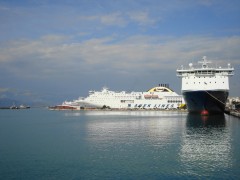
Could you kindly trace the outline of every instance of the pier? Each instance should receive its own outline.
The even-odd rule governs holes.
[[[240,118],[240,97],[229,97],[227,101],[226,108],[227,108],[230,115]]]
[[[240,111],[230,111],[230,115],[240,118]]]

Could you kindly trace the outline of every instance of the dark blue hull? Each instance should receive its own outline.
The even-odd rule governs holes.
[[[224,113],[226,101],[228,97],[228,91],[184,91],[183,94],[183,96],[187,105],[188,111],[192,113],[200,113],[205,110],[209,112],[211,114],[215,114]]]

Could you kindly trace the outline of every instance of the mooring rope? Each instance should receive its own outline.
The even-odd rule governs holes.
[[[225,105],[226,104],[214,96],[210,93],[206,91],[205,92],[215,99],[221,103]]]

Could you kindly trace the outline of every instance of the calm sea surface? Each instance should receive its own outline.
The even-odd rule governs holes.
[[[204,178],[213,179],[240,179],[240,119],[226,115],[205,117],[189,115],[185,112],[141,111],[50,111],[46,109],[30,109],[26,110],[0,110],[0,179],[121,179],[200,179]]]

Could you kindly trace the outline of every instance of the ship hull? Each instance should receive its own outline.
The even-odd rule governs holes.
[[[183,91],[183,96],[187,105],[188,111],[191,113],[200,113],[204,111],[205,109],[208,113],[213,114],[217,114],[224,113],[226,101],[228,97],[228,91],[218,91],[214,90],[216,91]]]

